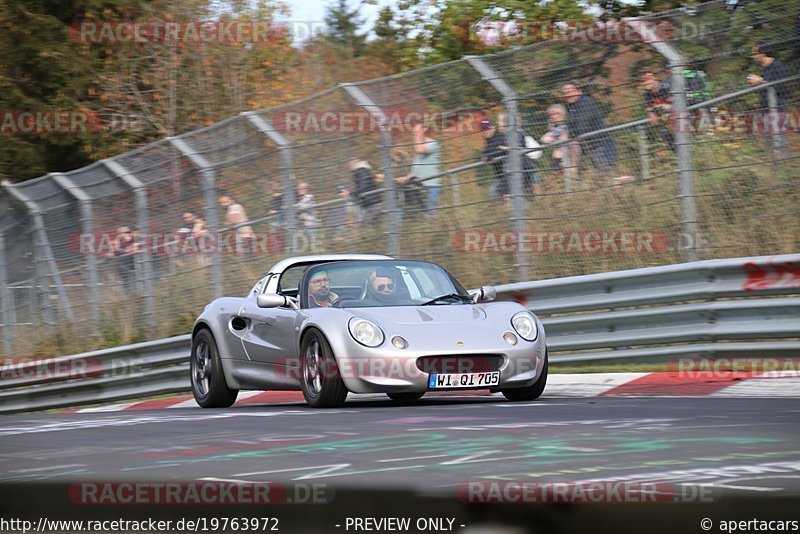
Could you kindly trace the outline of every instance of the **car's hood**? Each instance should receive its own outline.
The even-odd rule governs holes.
[[[364,308],[351,310],[354,315],[382,324],[392,323],[397,324],[422,324],[467,323],[475,321],[482,321],[486,319],[486,313],[480,306],[466,305],[436,305],[434,306],[404,306],[380,308]]]

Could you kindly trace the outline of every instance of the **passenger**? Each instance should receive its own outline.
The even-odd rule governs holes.
[[[399,291],[397,285],[397,278],[393,273],[379,269],[379,270],[369,275],[367,282],[365,300],[370,304],[382,306],[393,305],[397,303],[399,295]]]

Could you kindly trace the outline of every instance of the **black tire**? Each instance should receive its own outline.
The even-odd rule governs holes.
[[[401,393],[387,393],[387,396],[391,399],[395,401],[407,402],[412,401],[418,400],[424,396],[425,392],[405,392]]]
[[[312,329],[304,336],[300,351],[301,361],[301,385],[304,397],[308,405],[314,408],[324,408],[337,407],[343,405],[347,396],[348,392],[341,378],[331,347],[324,335],[316,329]]]
[[[535,383],[528,387],[522,388],[502,390],[503,395],[509,400],[514,401],[530,401],[538,399],[542,394],[545,388],[548,375],[548,355],[546,350],[545,357],[545,361],[540,376]]]
[[[204,408],[226,408],[233,405],[238,395],[238,390],[229,388],[226,383],[215,339],[210,331],[202,328],[193,338],[190,366],[190,378],[193,395],[197,403]]]

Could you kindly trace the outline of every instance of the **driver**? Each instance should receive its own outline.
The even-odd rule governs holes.
[[[390,305],[396,303],[398,298],[397,283],[396,277],[394,273],[389,271],[383,271],[379,269],[368,277],[366,300],[374,302],[383,305]]]
[[[333,293],[330,288],[330,281],[326,271],[319,271],[312,276],[309,281],[309,287],[310,305],[313,307],[329,307],[339,298],[337,294]]]

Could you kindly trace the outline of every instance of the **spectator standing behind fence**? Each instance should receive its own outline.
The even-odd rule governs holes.
[[[280,182],[275,182],[272,186],[270,195],[268,200],[269,204],[269,209],[267,213],[271,218],[270,225],[273,231],[281,230],[285,224],[286,214]]]
[[[510,193],[509,185],[504,166],[504,161],[495,159],[506,154],[501,148],[505,143],[504,135],[497,126],[493,125],[489,119],[483,119],[480,124],[480,128],[485,139],[485,145],[482,153],[481,160],[485,162],[490,162],[494,172],[494,180],[487,195],[492,199],[502,198]]]
[[[650,124],[654,127],[654,131],[658,136],[671,151],[675,152],[675,144],[674,135],[669,128],[669,121],[672,110],[672,106],[671,89],[668,80],[659,80],[653,71],[647,70],[640,73],[640,79],[641,85],[644,90],[644,100],[647,106],[646,110]]]
[[[412,129],[415,155],[410,174],[404,182],[412,184],[420,183],[426,188],[427,196],[426,207],[430,215],[438,208],[442,185],[442,177],[430,178],[439,174],[439,166],[441,162],[441,149],[439,143],[431,137],[432,128],[423,124],[416,124]]]
[[[225,220],[226,227],[232,227],[236,226],[236,253],[251,252],[253,249],[253,243],[255,239],[255,235],[252,227],[247,224],[249,220],[243,206],[235,202],[230,196],[225,195],[219,198],[220,205],[226,209]]]
[[[548,107],[547,112],[549,122],[548,125],[548,131],[541,138],[542,143],[549,144],[568,141],[569,137],[569,132],[566,121],[567,115],[566,108],[560,104],[555,104]],[[574,177],[574,167],[565,165],[564,157],[569,146],[565,144],[554,149],[552,155],[556,168],[557,172],[564,174],[571,178]]]
[[[353,201],[349,191],[345,186],[340,184],[336,186],[336,195],[339,202],[330,208],[327,225],[331,229],[333,240],[339,242],[344,241],[348,234],[355,224],[358,214],[358,208]]]
[[[492,126],[491,122],[487,120],[481,121],[481,129],[485,132],[486,144],[482,157],[482,161],[490,161],[495,158],[508,155],[509,148],[506,143],[506,125],[505,114],[499,113],[497,119],[497,126]],[[492,162],[495,175],[495,181],[489,193],[490,198],[497,198],[509,194],[511,177],[509,160],[506,156],[503,160]],[[527,155],[521,159],[522,182],[522,191],[524,195],[530,198],[541,193],[540,180],[531,156]],[[526,136],[524,132],[518,131],[518,146],[523,150],[526,146]]]
[[[357,158],[352,158],[347,165],[352,173],[352,178],[354,186],[353,191],[357,199],[358,204],[361,209],[358,218],[358,222],[363,222],[372,223],[376,222],[380,215],[381,198],[376,188],[375,177],[368,162]]]
[[[128,227],[118,227],[113,244],[113,249],[104,255],[108,257],[114,258],[115,269],[126,290],[133,289],[136,283],[136,267],[134,254],[139,250],[136,241],[135,231]]]
[[[749,74],[746,80],[752,85],[757,85],[765,83],[778,81],[788,77],[789,73],[787,67],[780,61],[770,55],[765,44],[752,47],[751,58],[764,69],[761,76],[754,74]],[[760,107],[763,112],[774,111],[783,114],[786,109],[787,88],[785,83],[771,86],[775,93],[776,108],[771,110],[769,104],[769,90],[766,89],[760,92]],[[787,139],[783,127],[786,123],[785,117],[780,115],[777,121],[771,120],[765,115],[763,126],[777,124],[781,131],[766,131],[773,149],[782,150],[787,146]]]
[[[316,205],[313,194],[310,193],[308,182],[302,181],[297,184],[297,197],[298,201],[294,205],[296,209],[298,220],[301,224],[304,232],[312,249],[315,247],[316,239],[316,232],[320,225],[320,221],[316,215]]]
[[[566,102],[567,116],[567,124],[570,137],[574,139],[581,135],[607,128],[606,124],[598,106],[591,97],[583,93],[576,83],[570,82],[562,87],[563,97]],[[616,161],[616,144],[613,138],[608,134],[596,135],[581,141],[582,145],[573,145],[580,148],[574,148],[576,159],[570,158],[571,163],[580,169],[579,160],[584,152],[588,152],[591,163],[599,172],[600,180],[604,182],[608,179]]]
[[[185,212],[182,214],[183,226],[178,231],[178,251],[185,251],[193,256],[196,260],[196,266],[204,266],[209,263],[208,258],[202,252],[207,245],[204,241],[210,234],[203,219],[190,212]],[[179,266],[186,266],[180,258],[176,258],[175,263]]]
[[[397,186],[395,190],[398,207],[405,206],[416,208],[418,210],[424,207],[423,203],[422,186],[411,181],[411,167],[412,163],[407,151],[400,147],[393,147],[390,152],[391,163],[390,164],[393,171],[394,181]],[[383,173],[376,173],[376,181],[383,184],[385,177]]]

